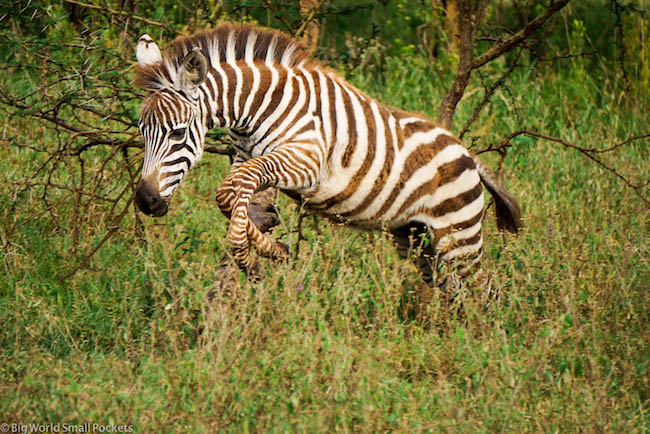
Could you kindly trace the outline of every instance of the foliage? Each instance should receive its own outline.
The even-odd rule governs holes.
[[[434,299],[428,328],[415,319],[410,302],[419,278],[410,264],[399,259],[387,238],[305,220],[303,242],[296,230],[300,210],[285,197],[278,202],[282,224],[275,234],[291,246],[302,243],[299,255],[287,264],[265,263],[266,280],[256,285],[242,279],[236,293],[221,292],[218,274],[227,223],[214,204],[214,191],[229,169],[228,158],[210,153],[190,174],[163,220],[140,220],[129,200],[141,160],[136,124],[141,95],[130,83],[134,41],[144,32],[164,41],[230,16],[290,30],[301,27],[297,1],[275,1],[277,17],[258,0],[242,2],[124,2],[128,15],[116,15],[118,2],[96,2],[101,9],[76,8],[73,3],[17,2],[0,6],[0,110],[3,158],[0,162],[0,242],[4,256],[0,272],[0,422],[127,423],[138,431],[291,430],[615,431],[642,432],[650,428],[648,339],[650,276],[647,204],[640,197],[650,176],[648,139],[632,141],[597,157],[640,188],[631,190],[624,181],[569,147],[523,134],[511,139],[505,155],[485,154],[491,164],[507,167],[507,184],[525,209],[526,229],[520,237],[503,239],[490,221],[486,226],[485,279],[460,296],[465,307],[459,315],[444,310]],[[491,88],[495,89],[465,131],[465,143],[478,150],[497,146],[516,130],[533,130],[599,151],[648,132],[648,57],[647,14],[641,2],[572,2],[530,47],[495,60],[473,76],[455,114],[454,130],[462,131]],[[441,4],[424,1],[332,1],[318,17],[327,19],[319,55],[369,94],[389,104],[435,116],[456,68]],[[505,35],[529,21],[547,2],[530,0],[517,9],[508,2],[493,2],[485,20],[492,35]],[[494,42],[479,40],[475,54],[483,53]]]

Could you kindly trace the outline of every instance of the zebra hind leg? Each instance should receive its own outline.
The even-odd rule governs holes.
[[[409,303],[407,304],[415,308],[415,317],[421,320],[426,319],[427,315],[437,291],[436,285],[437,265],[438,256],[431,242],[428,227],[424,224],[417,222],[413,222],[395,229],[389,230],[398,253],[402,258],[410,260],[415,264],[420,274],[422,279],[416,287],[416,296],[417,300],[414,306]],[[411,315],[407,312],[411,309],[407,307],[404,312],[406,317]],[[405,300],[409,300],[408,294],[405,294]]]
[[[421,223],[414,222],[390,231],[393,237],[393,241],[396,247],[398,254],[403,258],[413,260],[419,271],[425,283],[430,286],[434,286],[435,274],[436,253],[431,244],[427,226]]]
[[[418,289],[418,300],[419,310],[426,310],[438,292],[442,304],[447,311],[453,304],[459,289],[463,286],[465,278],[469,276],[480,261],[481,251],[470,254],[447,259],[445,253],[450,252],[452,247],[458,247],[454,244],[448,247],[443,251],[437,251],[435,244],[437,240],[435,233],[426,224],[419,222],[411,222],[406,225],[390,230],[398,253],[401,257],[412,260],[420,272],[423,282]]]

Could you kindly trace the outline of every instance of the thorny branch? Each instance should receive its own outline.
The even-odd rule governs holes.
[[[521,49],[512,63],[509,69],[503,74],[499,78],[490,88],[485,87],[485,93],[483,99],[477,104],[471,117],[467,121],[460,133],[458,137],[462,139],[469,129],[472,124],[477,120],[484,107],[498,88],[504,85],[505,81],[519,65],[517,63],[521,55]]]
[[[514,146],[512,140],[517,137],[523,135],[539,138],[561,144],[565,147],[577,150],[598,165],[614,175],[621,180],[639,196],[646,205],[650,205],[650,198],[643,194],[642,190],[650,184],[650,180],[640,184],[635,184],[612,167],[601,160],[597,155],[610,152],[630,143],[641,140],[646,140],[650,139],[650,134],[630,137],[623,141],[603,149],[583,147],[566,141],[562,139],[533,131],[527,130],[519,130],[512,133],[498,144],[490,146],[476,152],[479,154],[486,152],[496,152],[503,153],[509,148]]]

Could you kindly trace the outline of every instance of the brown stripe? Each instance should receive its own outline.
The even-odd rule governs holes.
[[[179,164],[184,163],[186,164],[188,169],[191,168],[192,163],[191,162],[187,157],[179,157],[179,158],[169,162],[164,162],[160,165],[165,167],[172,166]]]
[[[185,173],[185,170],[181,170],[183,169],[172,172],[167,172],[163,174],[161,176],[160,175],[161,181],[174,176]]]
[[[213,76],[216,84],[216,88],[215,99],[217,110],[217,116],[220,121],[222,126],[225,126],[224,107],[222,107],[223,83],[223,73],[220,71],[214,70]],[[217,97],[219,98],[217,101]]]
[[[389,196],[375,216],[374,218],[377,219],[384,215],[390,208],[414,173],[420,168],[430,163],[433,158],[441,151],[449,145],[459,143],[458,139],[442,133],[431,143],[421,145],[408,156],[401,171],[399,179],[395,185]],[[432,173],[433,179],[417,189],[416,192],[412,193],[410,199],[414,198],[416,199],[420,197],[424,186],[429,186],[425,188],[430,192],[434,190],[440,181],[439,173],[442,168],[440,168],[436,174]]]
[[[397,142],[397,149],[400,150],[403,148],[405,141],[405,135],[404,130],[399,126],[399,122],[395,117],[395,131]]]
[[[206,126],[209,129],[213,128],[214,124],[212,116],[209,116],[211,111],[209,105],[209,100],[210,96],[208,91],[203,87],[199,87],[199,91],[203,94],[204,98],[203,100],[204,104],[199,103],[198,107],[200,115],[200,119],[204,120]]]
[[[272,81],[272,74],[269,68],[262,62],[259,61],[255,63],[255,67],[260,71],[260,84],[252,103],[251,108],[246,119],[243,120],[243,125],[247,128],[259,110],[270,88]]]
[[[454,240],[453,244],[450,245],[450,248],[446,251],[449,251],[455,248],[464,246],[471,245],[478,243],[482,235],[480,230],[477,234],[470,238]]]
[[[288,141],[295,141],[297,137],[304,133],[311,131],[313,131],[315,127],[315,123],[312,119],[312,121],[310,121],[289,138],[288,137]]]
[[[407,138],[418,132],[424,132],[432,130],[435,126],[431,122],[426,120],[422,120],[407,124],[403,129],[404,133]]]
[[[286,69],[282,68],[278,68],[277,72],[279,73],[278,84],[273,92],[271,100],[268,106],[265,110],[263,114],[259,117],[258,124],[254,126],[257,129],[274,111],[278,109],[278,106],[282,100],[286,83],[288,76]],[[269,131],[273,131],[272,127]]]
[[[217,86],[219,86],[219,78],[215,69],[211,68],[210,74],[214,80],[206,79],[205,81],[208,92],[210,96],[210,101],[213,101],[217,103],[216,105],[217,109],[215,113],[209,113],[212,115],[210,119],[212,122],[212,117],[216,117],[218,120],[220,126],[223,126],[225,124],[225,120],[222,115],[217,108],[220,106],[216,100],[218,93],[214,88],[213,81],[217,83]],[[211,111],[210,105],[208,101],[208,105]]]
[[[423,195],[430,194],[440,187],[457,179],[461,174],[467,170],[471,170],[475,168],[473,160],[467,156],[462,157],[440,167],[436,174],[431,180],[417,188],[402,205],[398,213],[399,216],[404,212]],[[479,192],[476,197],[482,192],[480,181],[474,189],[453,198],[448,199],[436,207],[436,209],[454,200],[478,189]],[[452,209],[449,211],[434,215],[440,216],[456,209]],[[461,205],[458,209],[462,208]]]
[[[381,121],[384,125],[385,131],[385,142],[386,154],[384,164],[380,172],[378,177],[375,181],[372,189],[366,197],[357,207],[350,211],[341,214],[342,217],[351,217],[361,213],[366,210],[369,205],[373,202],[384,187],[390,173],[390,169],[394,162],[394,154],[393,139],[388,127],[388,113],[382,106],[378,107],[381,117],[380,123]]]
[[[323,201],[311,204],[311,207],[316,207],[322,209],[327,209],[343,202],[351,197],[355,193],[371,166],[375,156],[376,148],[376,131],[374,123],[374,117],[369,104],[361,104],[367,127],[368,125],[367,152],[365,158],[361,166],[355,173],[346,188],[338,194],[330,198]]]
[[[436,241],[449,234],[458,231],[466,229],[473,226],[477,223],[482,220],[483,216],[483,212],[482,210],[474,216],[468,220],[461,222],[453,224],[444,228],[438,229],[433,231]]]
[[[316,100],[316,108],[314,114],[320,121],[319,126],[321,137],[326,138],[322,118],[322,107],[321,88],[320,75],[317,70],[310,71],[312,80],[314,84],[314,96]],[[331,146],[331,144],[327,144],[326,146]]]
[[[295,117],[293,122],[291,122],[279,136],[276,140],[280,140],[288,134],[289,130],[295,126],[296,120],[302,119],[306,116],[309,109],[309,103],[310,101],[309,94],[300,88],[299,82],[302,81],[303,86],[308,90],[308,83],[303,76],[299,76],[296,80],[294,89],[295,97],[295,103],[293,98],[286,113],[286,116],[284,115],[275,123],[279,126],[288,116],[291,110],[291,109],[295,109],[295,105],[297,102],[299,95],[304,92],[307,96],[304,101],[303,105]]]
[[[279,161],[277,165],[277,172],[280,176],[289,177],[291,180],[291,185],[298,185],[299,181],[298,175],[295,173],[298,171],[292,170],[288,170],[289,162],[286,160],[290,159],[294,162],[291,166],[295,169],[295,160],[295,156],[291,155],[286,155],[289,153],[284,153],[284,157],[283,160]]]
[[[174,118],[174,113],[168,108],[166,104],[164,104],[162,99],[161,98],[158,102],[157,106],[159,110],[168,121],[171,122]]]
[[[228,82],[228,87],[225,91],[227,98],[228,103],[227,112],[229,113],[231,121],[237,118],[237,114],[234,111],[234,100],[236,88],[236,76],[234,70],[231,66],[223,62],[221,66],[227,78]],[[226,107],[224,107],[224,114],[226,111]]]
[[[308,151],[304,151],[303,154],[304,155],[313,161],[318,168],[319,161],[318,152],[314,150],[310,150]]]
[[[216,101],[216,96],[214,88],[212,84],[212,80],[208,78],[212,77],[214,79],[216,72],[215,68],[210,67],[209,74],[209,75],[204,82],[208,91],[210,96],[210,100],[214,101],[215,99]]]
[[[441,249],[440,249],[439,253],[442,255],[446,254],[457,248],[465,246],[472,245],[478,243],[481,238],[481,230],[476,235],[468,239],[463,239],[455,240],[450,244]],[[462,254],[448,260],[451,261],[458,261],[462,262],[463,258],[467,258],[469,256],[474,256],[481,249],[477,249],[477,251],[473,251]]]
[[[330,144],[333,148],[337,141],[337,126],[336,109],[335,90],[333,81],[330,77],[326,75],[325,79],[327,87],[327,96],[329,100],[329,114],[331,133],[331,139]]]
[[[291,77],[292,83],[291,82],[292,95],[288,105],[282,114],[276,120],[273,125],[270,126],[258,141],[258,143],[263,143],[270,134],[276,132],[280,126],[288,117],[291,112],[295,107],[301,93],[298,78],[294,77]],[[278,134],[276,141],[281,139],[283,136],[291,126],[291,123],[279,136]],[[262,151],[262,155],[268,147],[274,143],[268,143]],[[306,113],[307,109],[303,106],[300,113]]]
[[[240,113],[237,113],[236,116],[240,125],[243,125],[243,119],[240,119],[243,114],[247,99],[250,94],[252,90],[253,80],[253,74],[251,68],[244,62],[240,61],[237,65],[241,71],[242,77],[242,87],[240,96],[239,101],[239,107]]]
[[[458,211],[478,198],[482,194],[483,190],[482,186],[479,182],[473,189],[463,193],[453,198],[451,198],[443,202],[434,208],[430,210],[431,215],[435,217],[441,217],[452,212]]]
[[[346,148],[341,160],[341,167],[348,168],[351,162],[351,158],[357,146],[357,139],[356,120],[351,100],[344,87],[339,83],[336,84],[340,86],[341,90],[343,104],[345,108],[345,114],[341,113],[341,116],[346,116],[348,124],[348,136],[349,140]]]

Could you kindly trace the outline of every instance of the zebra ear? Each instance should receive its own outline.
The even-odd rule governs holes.
[[[143,67],[147,65],[162,61],[161,51],[158,46],[148,34],[143,34],[140,38],[137,45],[136,52],[136,57],[140,66]]]
[[[180,84],[183,91],[194,96],[198,88],[205,80],[207,73],[207,59],[200,48],[196,47],[189,53],[185,56],[182,62],[182,69],[180,73]]]

